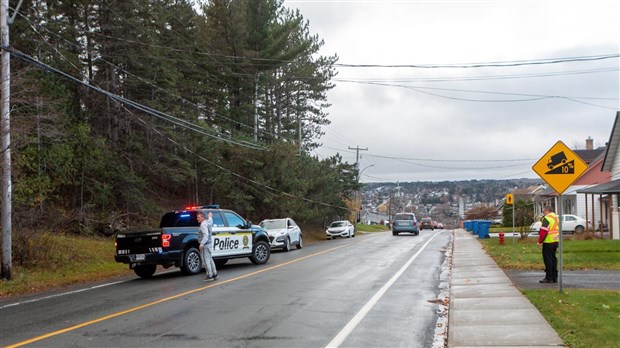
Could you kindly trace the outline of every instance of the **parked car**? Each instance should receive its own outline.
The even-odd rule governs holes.
[[[532,231],[528,233],[527,236],[528,237],[538,238],[539,236],[539,231]]]
[[[419,228],[420,230],[425,229],[429,229],[434,230],[434,226],[433,222],[431,218],[426,217],[421,219]]]
[[[443,223],[438,222],[436,226],[437,226],[438,229],[443,229],[445,228]]]
[[[339,237],[344,237],[348,238],[355,237],[355,226],[347,220],[341,220],[339,221],[335,221],[330,224],[326,230],[326,235],[327,239],[333,239]]]
[[[419,235],[419,229],[418,222],[415,216],[415,214],[411,213],[400,213],[396,214],[392,223],[392,234],[396,237],[399,233],[404,232],[412,233],[415,235]]]
[[[578,216],[569,214],[563,214],[562,217],[562,232],[566,234],[567,233],[580,233],[584,231],[586,224],[586,220]],[[541,221],[537,221],[530,225],[530,232],[539,232],[541,225]]]
[[[294,244],[300,250],[303,246],[303,240],[302,233],[299,227],[292,218],[281,218],[279,219],[267,219],[262,221],[259,225],[265,229],[269,237],[271,249],[280,248],[286,252],[288,252]]]

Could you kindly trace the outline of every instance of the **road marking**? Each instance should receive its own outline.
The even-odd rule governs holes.
[[[444,232],[439,232],[429,239],[399,270],[362,308],[326,346],[326,348],[338,348],[344,341],[364,318],[388,290],[428,245],[433,239]]]
[[[129,280],[123,280],[125,281],[120,281],[102,284],[94,286],[76,290],[57,294],[47,296],[33,299],[14,303],[8,304],[0,307],[0,310],[10,307],[31,303],[36,302],[43,300],[59,297],[68,295],[82,292],[91,290],[108,286],[123,283]]]
[[[82,292],[96,289],[127,282],[134,281],[134,279],[125,280],[107,283],[97,285],[81,289],[56,294],[37,298],[32,299],[14,303],[7,304],[2,306],[0,306],[0,310],[11,307],[32,303],[53,298],[74,294]],[[158,272],[157,274],[159,275],[176,272],[177,271],[169,270],[171,271]]]
[[[5,348],[21,347],[38,341],[82,328],[94,324],[101,322],[144,309],[172,300],[224,284],[230,283],[262,273],[269,271],[288,265],[313,257],[333,251],[344,247],[349,246],[349,244],[345,244],[296,259],[260,270],[237,277],[222,281],[218,281],[207,286],[205,286],[164,298],[155,301],[131,308],[92,320],[68,327],[64,329],[58,330],[7,346]]]

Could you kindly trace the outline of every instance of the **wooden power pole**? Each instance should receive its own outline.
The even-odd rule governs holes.
[[[9,0],[1,0],[0,5],[0,25],[2,54],[1,55],[1,121],[2,163],[2,193],[1,216],[2,244],[2,277],[8,280],[12,279],[12,251],[11,247],[12,239],[12,211],[12,189],[11,172],[10,107],[10,54],[8,50],[9,46],[9,18],[8,14],[9,6]]]

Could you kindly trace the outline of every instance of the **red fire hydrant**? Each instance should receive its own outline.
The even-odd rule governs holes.
[[[498,235],[499,237],[499,244],[502,245],[504,244],[504,232],[502,231],[500,231]]]

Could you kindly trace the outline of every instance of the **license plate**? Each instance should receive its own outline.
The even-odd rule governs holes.
[[[145,254],[136,254],[135,256],[135,260],[138,261],[144,261],[145,259]]]

